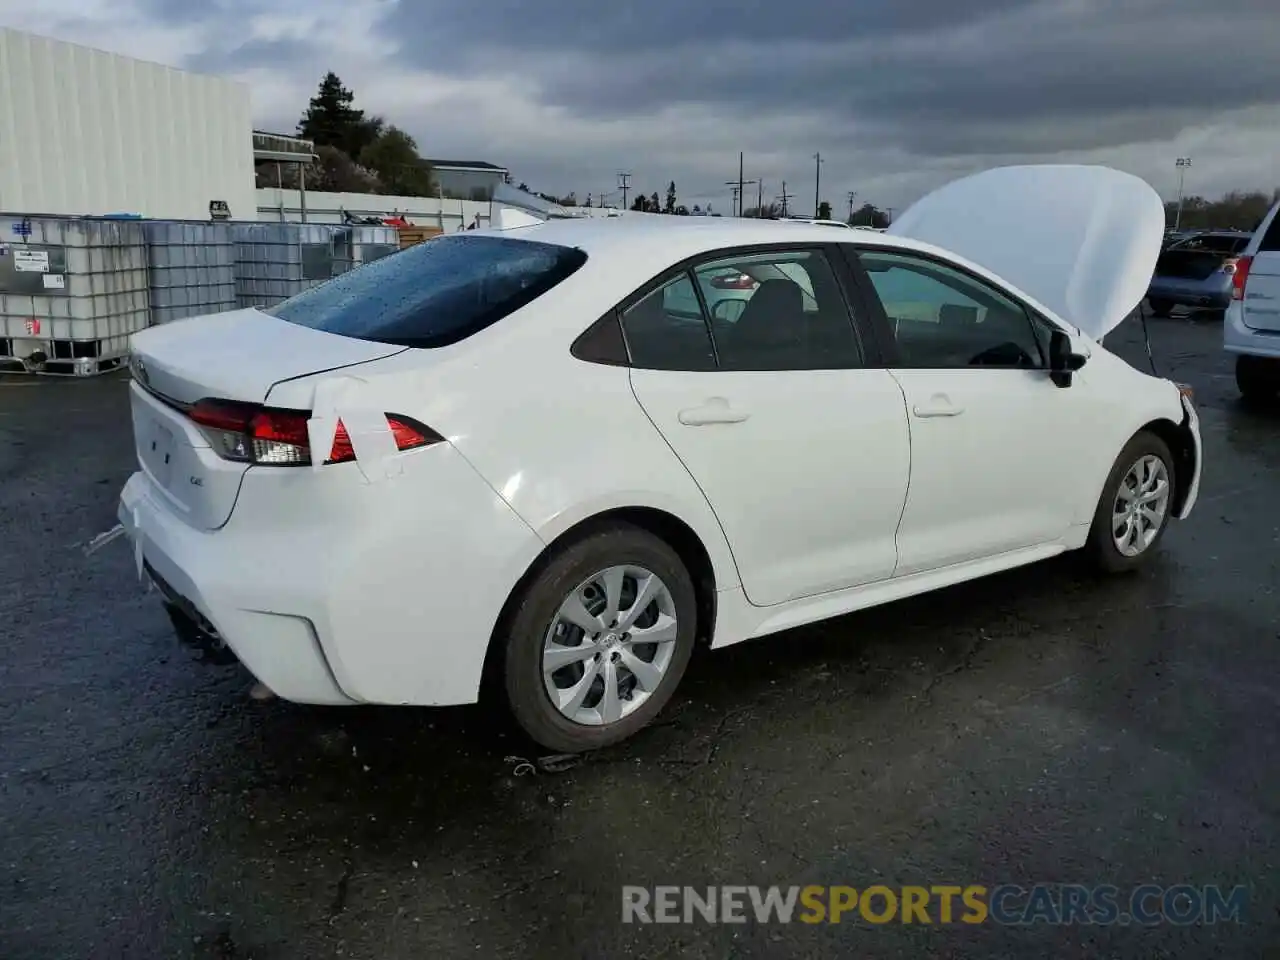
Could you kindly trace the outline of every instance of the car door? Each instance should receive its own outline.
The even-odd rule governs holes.
[[[673,274],[621,312],[630,355],[632,385],[638,401],[706,495],[730,544],[749,601],[769,605],[892,577],[896,562],[895,534],[906,496],[910,454],[902,393],[892,375],[869,360],[832,259],[835,249],[786,247],[722,253]],[[785,271],[750,290],[744,307],[721,299],[711,311],[701,293],[702,277],[724,275],[727,265],[751,274],[754,267],[782,264],[803,272],[813,292],[813,309],[806,309],[804,291]],[[664,303],[686,303],[692,294],[702,304],[702,323],[692,327],[682,316],[666,315]]]
[[[1012,296],[954,264],[912,251],[847,247],[860,266],[873,314],[887,343],[889,368],[905,394],[910,429],[912,462],[909,493],[897,535],[898,577],[1050,542],[1063,536],[1077,519],[1073,513],[1087,462],[1090,417],[1082,391],[1056,388],[1047,373],[1048,322],[1035,317]]]

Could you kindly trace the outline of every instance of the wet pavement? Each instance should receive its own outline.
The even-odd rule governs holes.
[[[1153,320],[1156,361],[1198,390],[1208,462],[1198,511],[1168,534],[1161,555],[1136,577],[1095,582],[1067,558],[700,657],[659,725],[619,748],[551,769],[480,710],[318,709],[252,701],[241,669],[200,665],[175,643],[155,595],[141,592],[123,541],[85,559],[78,546],[114,523],[114,501],[133,464],[124,381],[0,382],[0,636],[0,958],[165,958],[682,957],[1265,957],[1280,943],[1280,568],[1280,415],[1239,407],[1218,325]],[[622,925],[621,885],[1030,884],[1040,882],[1247,886],[1244,922],[1190,927],[867,924]],[[1111,346],[1145,368],[1136,325]]]

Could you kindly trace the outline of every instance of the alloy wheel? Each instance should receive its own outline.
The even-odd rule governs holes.
[[[1112,536],[1116,548],[1123,557],[1135,557],[1144,552],[1155,540],[1166,521],[1171,493],[1168,468],[1160,457],[1148,453],[1135,461],[1123,477],[1118,488],[1112,511]]]
[[[545,689],[553,705],[566,718],[578,724],[597,726],[615,723],[632,713],[660,687],[675,654],[678,629],[676,609],[670,589],[657,575],[641,566],[629,564],[608,567],[582,581],[562,602],[545,635],[542,666]]]

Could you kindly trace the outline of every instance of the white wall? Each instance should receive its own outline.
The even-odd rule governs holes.
[[[210,200],[225,200],[237,219],[255,218],[250,92],[246,86],[220,78],[203,76],[0,27],[0,211],[16,213],[85,214],[136,213],[147,217],[208,220]]]
[[[442,228],[448,233],[470,224],[479,213],[481,226],[489,225],[490,203],[447,199],[316,192],[306,191],[305,199],[308,222],[337,223],[342,221],[341,210],[363,216],[389,216],[398,212],[415,224]],[[257,219],[265,221],[285,221],[296,222],[301,220],[301,198],[298,190],[263,188],[257,190]],[[595,216],[603,215],[605,211],[593,208],[582,211]]]

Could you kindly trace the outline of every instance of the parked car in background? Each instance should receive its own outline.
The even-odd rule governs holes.
[[[1280,393],[1280,220],[1278,203],[1269,211],[1238,258],[1233,276],[1233,298],[1226,312],[1224,327],[1224,349],[1236,355],[1235,376],[1240,393],[1248,401],[1274,400]]]
[[[1202,308],[1222,313],[1232,301],[1233,278],[1236,272],[1238,260],[1251,238],[1250,233],[1239,231],[1207,231],[1173,241],[1160,254],[1147,296],[1153,314],[1158,317],[1168,317],[1175,306]]]

